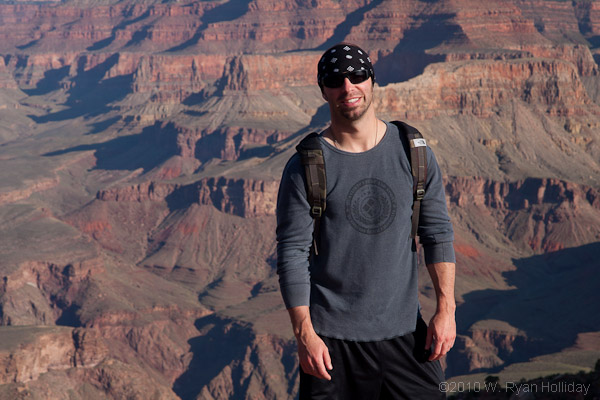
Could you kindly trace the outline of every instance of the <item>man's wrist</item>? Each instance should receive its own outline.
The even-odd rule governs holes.
[[[455,314],[456,308],[456,304],[453,300],[449,299],[438,299],[436,310],[436,313],[447,313],[453,315]]]
[[[316,334],[309,317],[308,319],[304,319],[301,323],[294,327],[294,334],[297,340],[305,344],[313,335],[317,335]]]
[[[301,306],[288,309],[290,316],[294,335],[298,341],[305,341],[305,339],[315,333],[310,316],[309,307],[307,306]]]

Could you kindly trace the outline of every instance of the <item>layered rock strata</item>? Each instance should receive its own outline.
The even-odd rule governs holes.
[[[164,201],[170,197],[174,198],[179,204],[198,204],[211,205],[223,212],[248,218],[275,214],[276,197],[279,183],[275,181],[266,181],[246,179],[206,178],[190,185],[163,184],[152,182],[146,182],[134,186],[109,189],[98,192],[96,198],[103,201],[132,202]]]

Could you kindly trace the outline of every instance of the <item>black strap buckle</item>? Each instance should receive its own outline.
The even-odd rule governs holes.
[[[320,206],[312,206],[311,210],[311,214],[313,217],[314,218],[320,218],[322,215],[322,207]]]

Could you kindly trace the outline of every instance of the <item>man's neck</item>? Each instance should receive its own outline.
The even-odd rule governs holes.
[[[385,124],[376,117],[373,111],[367,113],[357,121],[339,120],[332,119],[331,124],[324,134],[326,139],[337,148],[344,151],[357,153],[366,151],[376,146],[383,136],[385,132]]]

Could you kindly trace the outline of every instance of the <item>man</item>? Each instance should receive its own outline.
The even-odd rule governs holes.
[[[352,400],[385,399],[433,399],[446,398],[438,387],[444,376],[438,360],[453,346],[456,333],[455,323],[453,230],[448,218],[441,174],[433,153],[427,148],[428,166],[425,197],[422,201],[418,232],[437,297],[437,309],[428,326],[420,318],[417,282],[417,258],[410,238],[413,197],[411,168],[397,127],[376,117],[373,102],[374,71],[370,59],[364,50],[352,44],[341,43],[326,51],[318,64],[318,81],[323,97],[329,104],[331,125],[319,135],[325,161],[327,182],[327,206],[319,224],[318,253],[310,254],[314,226],[308,205],[305,174],[299,155],[292,156],[284,171],[278,196],[277,265],[281,289],[297,341],[300,366],[300,399]]]

